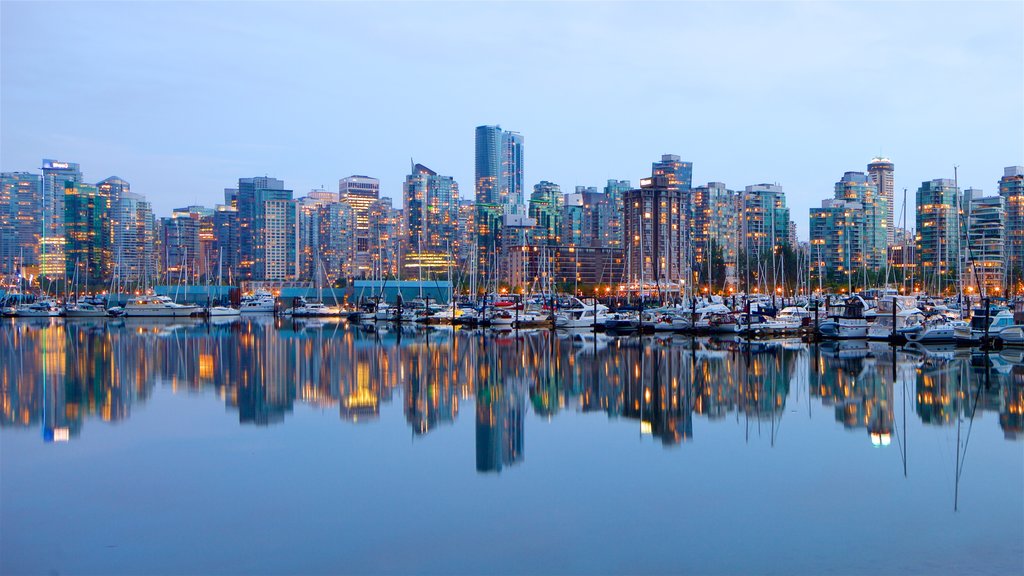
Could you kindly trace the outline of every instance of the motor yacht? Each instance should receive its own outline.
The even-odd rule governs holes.
[[[188,317],[200,312],[201,308],[196,305],[184,305],[173,302],[170,298],[165,296],[148,295],[132,298],[124,307],[124,316],[129,317]]]
[[[276,301],[272,293],[266,290],[261,290],[256,291],[253,295],[244,296],[241,300],[239,309],[241,313],[274,313],[276,306]]]

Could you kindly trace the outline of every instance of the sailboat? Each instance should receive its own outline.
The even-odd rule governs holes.
[[[209,317],[223,317],[240,316],[241,312],[240,310],[232,307],[219,305],[207,308],[206,312]],[[222,268],[222,250],[219,254],[217,285],[221,286]]]
[[[93,303],[80,296],[78,277],[79,263],[76,259],[75,272],[73,282],[76,299],[66,304],[64,308],[64,315],[69,318],[84,318],[107,317],[107,311],[103,307]]]

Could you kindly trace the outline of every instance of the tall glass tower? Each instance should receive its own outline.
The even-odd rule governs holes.
[[[887,230],[886,239],[888,245],[893,244],[895,231],[894,224],[894,180],[893,176],[894,170],[894,165],[888,158],[874,157],[867,167],[872,182],[876,187],[879,195],[885,206],[884,222]]]
[[[499,263],[495,261],[501,246],[501,232],[505,215],[525,212],[523,193],[523,136],[516,132],[503,131],[499,125],[486,125],[475,128],[475,194],[477,206],[476,222],[477,232],[477,258],[481,284],[487,287],[492,279],[488,277],[488,271],[497,269]]]

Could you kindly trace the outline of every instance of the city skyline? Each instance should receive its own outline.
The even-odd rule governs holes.
[[[364,174],[380,179],[380,194],[400,203],[410,155],[456,180],[463,200],[473,198],[473,128],[494,123],[522,134],[524,141],[523,197],[540,181],[554,182],[567,192],[578,185],[601,187],[609,178],[640,182],[652,157],[674,153],[693,165],[693,186],[722,181],[732,190],[763,182],[782,184],[801,239],[808,239],[807,212],[829,194],[839,173],[864,170],[874,156],[886,156],[895,163],[894,209],[908,189],[908,208],[920,183],[953,176],[953,165],[959,165],[959,186],[994,194],[1002,167],[1023,164],[1024,53],[1018,31],[1024,8],[1016,3],[860,5],[830,4],[707,5],[703,4],[415,6],[328,4],[280,6],[251,3],[243,10],[201,3],[179,12],[168,5],[62,5],[58,12],[40,4],[2,4],[2,171],[38,171],[40,158],[54,158],[83,165],[83,182],[97,182],[116,173],[150,201],[156,216],[186,204],[214,206],[241,175],[264,174],[285,180],[298,197],[349,175]],[[435,70],[411,96],[388,71],[412,65]],[[502,63],[501,70],[477,70],[481,57],[465,49],[478,45]],[[253,41],[272,24],[289,42],[265,46]],[[99,22],[119,22],[119,41],[89,32]],[[501,71],[513,81],[508,88],[484,90],[482,80]],[[70,23],[60,37],[35,37],[43,17],[49,26]],[[414,25],[425,9],[445,14],[429,31]],[[239,99],[237,89],[258,75],[271,80]],[[173,32],[178,25],[192,30],[190,46],[178,44]],[[360,22],[349,36],[336,35],[333,22]],[[488,35],[482,23],[500,19],[504,33]],[[362,40],[390,39],[380,50],[366,50]],[[763,27],[780,33],[765,41]],[[937,81],[949,90],[924,90]],[[510,34],[523,42],[502,42]]]

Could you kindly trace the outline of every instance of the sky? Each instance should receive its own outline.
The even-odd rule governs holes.
[[[908,225],[913,226],[913,196],[921,181],[951,177],[957,164],[960,185],[995,192],[1004,167],[1024,163],[1024,2],[675,3],[189,2],[2,2],[0,6],[0,171],[38,171],[43,157],[80,163],[87,182],[117,174],[150,199],[158,217],[184,205],[223,203],[223,190],[244,177],[267,175],[283,179],[297,198],[320,186],[336,191],[339,178],[360,173],[381,179],[381,193],[401,203],[401,186],[412,160],[457,180],[462,198],[474,198],[474,127],[492,123],[524,134],[526,186],[548,179],[570,193],[576,185],[603,186],[607,179],[629,179],[636,185],[663,153],[677,154],[693,164],[694,185],[719,180],[734,189],[763,182],[782,184],[801,238],[807,238],[809,208],[820,205],[846,171],[863,171],[874,156],[883,155],[894,161],[898,221],[903,188],[908,189]]]

